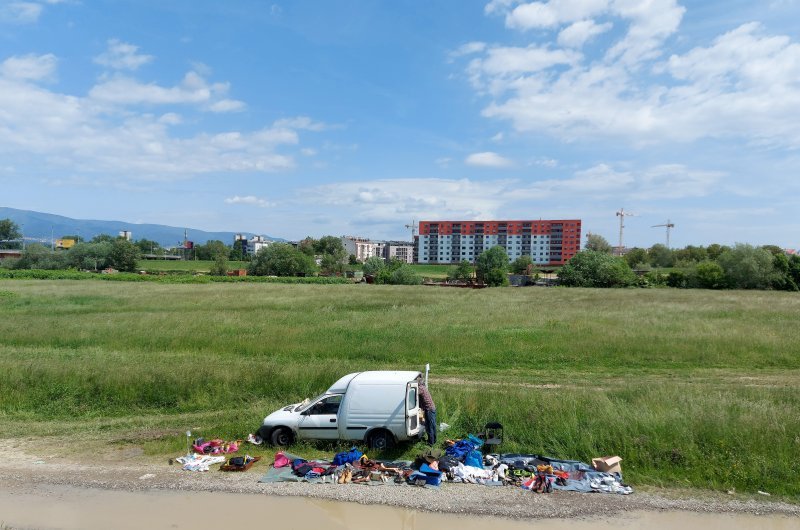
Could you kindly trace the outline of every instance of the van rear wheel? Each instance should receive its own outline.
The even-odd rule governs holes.
[[[394,439],[391,433],[384,429],[378,429],[373,431],[368,435],[367,444],[371,449],[379,450],[391,449],[394,445]]]
[[[271,432],[270,439],[273,445],[278,446],[290,446],[293,440],[293,435],[292,431],[288,428],[284,427],[277,427]]]

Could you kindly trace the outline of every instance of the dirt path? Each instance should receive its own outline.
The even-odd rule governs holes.
[[[537,495],[517,488],[445,483],[440,490],[422,489],[409,486],[383,486],[312,484],[300,483],[262,484],[257,481],[269,467],[267,462],[258,462],[250,471],[243,473],[225,473],[214,470],[204,473],[182,471],[179,465],[170,465],[165,461],[154,461],[133,448],[87,458],[64,457],[31,442],[16,440],[0,456],[0,484],[9,491],[37,495],[53,487],[88,488],[134,492],[205,492],[300,497],[353,502],[365,505],[386,505],[427,512],[499,516],[517,519],[616,516],[622,513],[662,511],[727,514],[781,515],[800,518],[800,506],[758,498],[731,497],[713,493],[694,493],[694,498],[677,491],[639,492],[629,496],[559,492],[548,495]]]

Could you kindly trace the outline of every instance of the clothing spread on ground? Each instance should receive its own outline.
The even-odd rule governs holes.
[[[619,457],[603,457],[592,460],[613,466],[596,468],[578,460],[562,460],[534,454],[482,454],[483,441],[479,436],[469,435],[461,440],[445,440],[445,451],[432,447],[419,454],[415,461],[376,461],[355,448],[335,454],[331,460],[323,459],[309,460],[300,456],[280,451],[275,454],[273,464],[260,481],[264,483],[287,482],[308,482],[325,484],[408,485],[438,489],[442,482],[477,484],[489,486],[513,486],[537,493],[550,493],[557,490],[581,492],[613,493],[626,495],[632,493],[632,488],[623,482]],[[208,442],[200,438],[192,445],[196,453],[176,459],[187,471],[208,471],[211,465],[226,462],[223,454],[237,452],[242,441],[226,442],[216,439]],[[232,458],[225,467],[245,470],[258,459],[247,456]]]
[[[189,471],[195,471],[208,472],[211,465],[225,463],[226,458],[222,456],[216,456],[196,454],[192,454],[184,456],[175,459],[178,463],[183,464],[183,469]]]
[[[549,493],[555,490],[604,493],[629,494],[634,490],[623,482],[621,472],[610,473],[599,471],[580,461],[556,459],[533,454],[491,454],[484,457],[479,450],[480,439],[471,436],[463,440],[449,441],[445,452],[432,448],[419,455],[416,461],[381,462],[370,459],[354,448],[347,452],[336,454],[332,460],[307,460],[299,456],[280,452],[276,454],[275,465],[259,480],[264,483],[285,482],[301,482],[337,484],[356,483],[368,485],[409,485],[438,488],[442,482],[477,484],[489,486],[514,486],[538,493]]]

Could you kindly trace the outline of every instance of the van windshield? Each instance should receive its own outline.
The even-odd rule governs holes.
[[[323,398],[328,394],[324,393],[311,399],[305,399],[294,411],[304,411],[308,406],[314,404]]]

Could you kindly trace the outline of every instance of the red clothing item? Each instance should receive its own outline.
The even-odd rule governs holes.
[[[430,411],[435,411],[436,407],[431,395],[426,386],[421,382],[418,387],[419,391],[420,405],[423,410]]]

